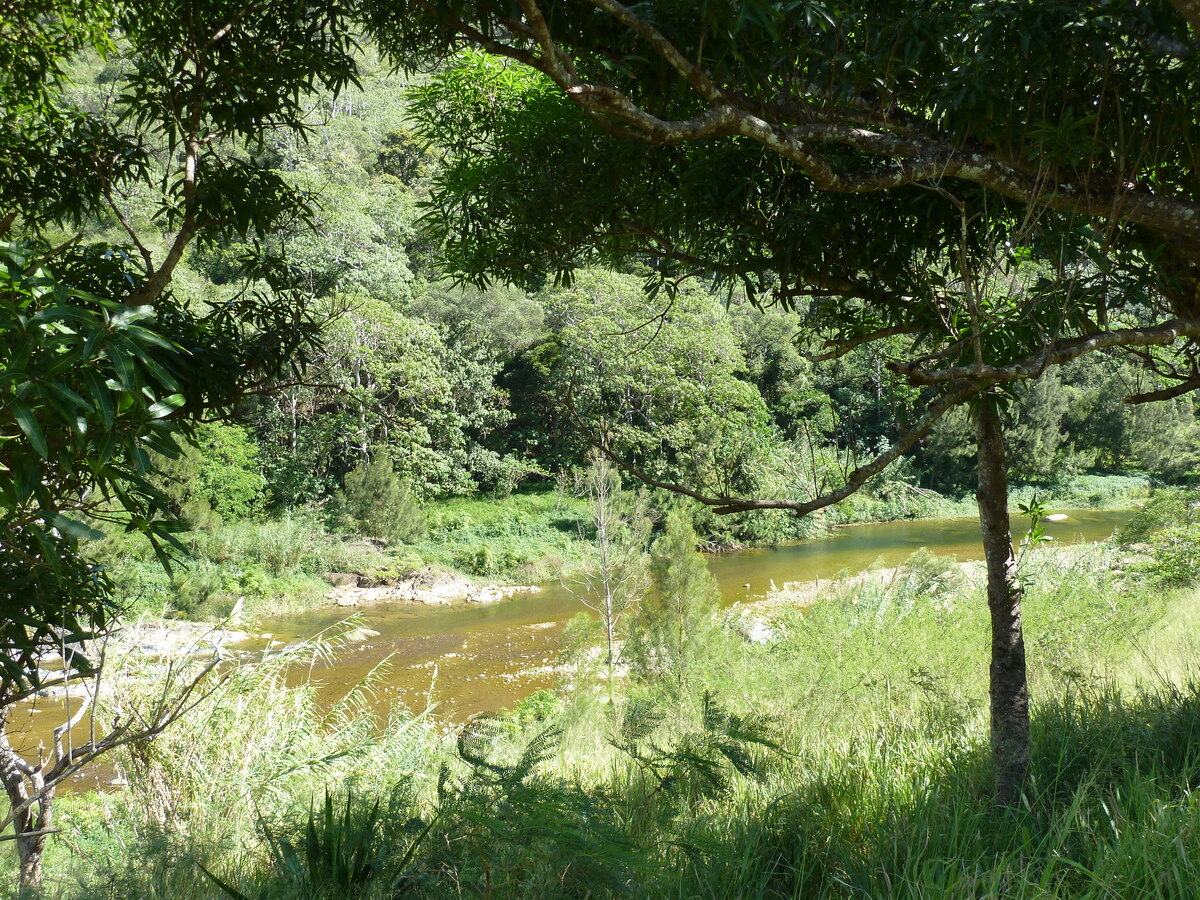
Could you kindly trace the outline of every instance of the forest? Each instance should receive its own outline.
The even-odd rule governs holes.
[[[0,891],[20,898],[529,897],[1188,897],[1200,879],[1200,690],[1195,679],[1200,581],[1200,150],[1200,10],[1193,1],[879,3],[337,0],[29,0],[0,6],[0,542]],[[828,570],[780,561],[858,534],[873,548]],[[971,540],[948,537],[968,517]]]

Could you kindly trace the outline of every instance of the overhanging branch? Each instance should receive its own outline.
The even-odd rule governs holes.
[[[931,370],[921,368],[920,363],[887,363],[889,370],[905,377],[912,385],[938,385],[969,379],[981,379],[992,383],[1021,381],[1039,377],[1050,366],[1063,364],[1095,350],[1117,347],[1167,346],[1173,343],[1181,337],[1200,338],[1200,320],[1171,319],[1158,325],[1145,328],[1118,329],[1066,340],[1048,346],[1018,362],[1005,366],[980,365],[960,366]]]
[[[848,474],[842,487],[805,501],[783,498],[756,499],[725,495],[711,496],[681,484],[654,478],[616,452],[608,442],[589,427],[576,410],[573,400],[574,384],[569,387],[565,402],[569,415],[591,443],[616,465],[645,484],[686,496],[714,509],[715,514],[724,515],[754,510],[784,510],[803,516],[835,504],[850,496],[911,448],[930,431],[934,424],[954,408],[986,390],[990,383],[986,381],[970,381],[956,385],[928,406],[925,415],[912,427],[904,432],[891,448]]]
[[[884,328],[843,341],[826,341],[824,346],[828,349],[818,353],[804,353],[805,358],[812,362],[824,362],[840,358],[858,347],[887,337],[918,333],[918,329],[906,326],[893,326]]]
[[[1151,402],[1170,400],[1200,389],[1200,376],[1193,376],[1176,385],[1160,390],[1131,395],[1125,398],[1123,402],[1130,405],[1134,405]]]
[[[452,25],[465,37],[493,54],[515,58],[548,76],[575,103],[610,132],[658,144],[677,143],[723,136],[744,136],[772,150],[802,169],[821,191],[864,194],[951,177],[973,182],[1009,198],[1064,212],[1132,222],[1158,232],[1200,241],[1200,204],[1175,197],[1156,195],[1130,184],[1099,180],[1093,175],[1077,183],[1065,182],[1051,186],[992,152],[970,149],[896,111],[876,111],[856,117],[825,105],[810,105],[793,98],[766,106],[718,89],[710,75],[649,23],[615,0],[590,0],[591,4],[633,31],[690,86],[708,108],[689,119],[668,119],[655,114],[612,85],[580,80],[569,54],[557,43],[534,0],[521,0],[527,27],[543,51],[538,55],[503,44],[460,21]],[[817,148],[823,146],[848,147],[879,158],[879,164],[856,168],[836,167]],[[1183,15],[1200,17],[1200,0],[1170,0]],[[872,128],[854,124],[853,118],[870,121]]]

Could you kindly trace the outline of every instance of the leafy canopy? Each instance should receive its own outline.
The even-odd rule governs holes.
[[[4,614],[0,704],[37,685],[39,655],[105,627],[116,607],[103,572],[89,562],[78,541],[96,534],[86,520],[111,521],[146,534],[164,559],[172,525],[161,514],[166,502],[148,479],[151,452],[176,455],[175,434],[188,435],[197,418],[221,416],[263,381],[300,370],[315,344],[316,324],[303,307],[302,286],[282,258],[265,250],[267,237],[310,220],[313,201],[256,158],[270,133],[308,129],[308,94],[315,89],[341,90],[356,77],[346,5],[278,0],[247,4],[230,0],[179,0],[156,4],[36,0],[6,7],[0,22],[0,239],[18,238],[0,246],[0,346],[5,372],[0,388],[0,552]],[[184,304],[168,291],[175,269],[189,248],[234,241],[250,247],[239,265],[244,288],[218,305]],[[66,76],[72,56],[85,47],[120,59],[107,106],[74,106]],[[127,242],[88,244],[68,229],[101,216],[119,226]],[[138,212],[134,197],[154,199],[148,211]]]
[[[913,4],[818,2],[648,3],[458,0],[437,5],[381,0],[367,4],[371,31],[406,66],[452,54],[454,61],[417,91],[417,128],[448,153],[448,166],[433,182],[429,213],[460,278],[530,283],[546,273],[564,282],[588,259],[642,259],[652,266],[651,293],[698,274],[801,309],[808,340],[830,355],[900,334],[908,339],[889,364],[896,376],[925,391],[929,414],[879,462],[896,458],[954,406],[1038,376],[1047,368],[1104,348],[1173,347],[1144,359],[1184,391],[1200,386],[1194,338],[1200,335],[1200,120],[1179,108],[1177,98],[1200,93],[1200,25],[1186,0],[1131,3],[920,2]],[[847,475],[850,490],[881,469],[873,463]],[[708,497],[728,511],[730,497]]]

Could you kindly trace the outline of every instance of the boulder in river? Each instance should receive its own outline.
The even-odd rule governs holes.
[[[514,586],[486,585],[465,596],[469,602],[480,603],[491,603],[506,599],[518,593],[534,593],[540,591],[540,587],[531,585]]]

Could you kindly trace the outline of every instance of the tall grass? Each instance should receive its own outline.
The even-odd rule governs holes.
[[[120,790],[59,799],[63,839],[53,844],[47,868],[58,896],[107,898],[168,897],[181,899],[220,896],[200,875],[200,865],[217,872],[263,868],[271,857],[268,836],[300,818],[327,782],[352,786],[364,795],[398,796],[410,790],[414,795],[436,777],[425,768],[438,737],[422,718],[397,709],[385,724],[370,710],[371,679],[356,686],[332,708],[320,708],[304,676],[310,665],[327,663],[339,648],[339,635],[330,633],[318,641],[291,647],[239,665],[186,719],[154,740],[125,747],[112,760]],[[122,684],[121,709],[134,711],[142,700],[152,700],[158,687],[150,680]]]
[[[98,559],[106,565],[130,615],[181,615],[188,618],[215,620],[225,617],[241,597],[247,615],[274,615],[310,608],[322,600],[328,587],[321,576],[328,572],[348,571],[370,573],[395,567],[377,548],[363,541],[347,540],[328,532],[317,519],[299,514],[289,514],[277,520],[263,522],[243,521],[180,536],[190,555],[179,561],[173,573],[166,573],[141,536],[113,535],[97,548]]]
[[[991,804],[986,712],[987,619],[978,572],[923,554],[900,567],[829,585],[809,609],[759,608],[749,613],[773,618],[774,640],[757,645],[721,629],[703,646],[686,695],[659,690],[654,684],[625,684],[611,707],[599,685],[579,682],[572,691],[533,699],[511,714],[478,719],[456,733],[442,734],[431,721],[400,716],[381,729],[354,700],[326,712],[284,670],[254,669],[183,729],[124,761],[131,785],[122,793],[73,801],[51,868],[66,873],[51,888],[61,898],[171,898],[594,897],[709,898],[1186,897],[1200,881],[1200,684],[1188,664],[1181,635],[1195,618],[1195,589],[1169,591],[1120,574],[1125,557],[1108,547],[1036,550],[1023,562],[1034,705],[1031,777],[1023,806],[1001,814]]]
[[[433,505],[429,512],[429,534],[426,540],[412,546],[411,550],[426,561],[478,577],[501,579],[521,583],[548,581],[574,572],[580,567],[584,555],[581,540],[590,539],[592,530],[586,500],[567,491],[546,489],[496,498],[446,500]]]

